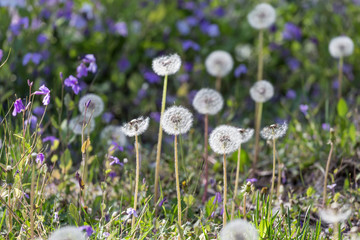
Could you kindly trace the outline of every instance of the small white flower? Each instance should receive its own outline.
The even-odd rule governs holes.
[[[232,70],[233,66],[233,60],[231,56],[228,52],[220,50],[215,51],[209,54],[205,61],[205,65],[207,72],[211,75],[215,77],[223,77],[225,76]]]
[[[351,38],[350,38],[346,36],[339,36],[332,39],[329,44],[329,51],[332,56],[332,57],[337,58],[344,57],[348,56],[352,54],[354,50],[354,44]]]
[[[91,101],[86,111],[87,113],[86,112],[87,115],[91,115],[91,113],[93,113],[93,117],[97,117],[98,116],[103,112],[104,108],[104,103],[102,99],[98,95],[94,94],[86,94],[80,99],[79,104],[79,109],[82,114],[85,114],[85,111],[86,106],[84,106],[88,103],[89,99]]]
[[[261,81],[258,81],[251,87],[250,92],[251,98],[256,102],[265,102],[272,98],[274,94],[274,89],[273,85],[269,82],[265,80],[259,80]]]
[[[249,128],[247,129],[242,128],[238,128],[238,130],[240,134],[240,140],[241,144],[244,143],[245,143],[250,140],[254,133],[254,129]]]
[[[288,128],[288,126],[286,122],[282,123],[284,124],[273,124],[269,126],[263,128],[260,133],[261,137],[265,139],[266,140],[271,140],[280,138],[284,136],[285,135]]]
[[[249,23],[253,28],[258,29],[264,29],[268,28],[275,22],[276,18],[276,12],[274,8],[269,4],[265,3],[260,3],[262,4],[258,4],[248,15],[247,18]]]
[[[101,132],[100,137],[103,141],[106,141],[109,145],[114,141],[120,146],[125,146],[127,143],[127,139],[124,133],[121,128],[122,127],[112,125],[108,125],[110,126],[106,126]]]
[[[70,129],[71,130],[77,135],[81,135],[82,133],[82,131],[83,125],[87,124],[84,130],[84,133],[85,135],[94,130],[95,126],[95,122],[93,118],[90,119],[90,121],[89,121],[90,115],[86,115],[86,118],[83,117],[85,116],[80,115],[78,116],[73,118],[69,121],[69,125],[68,125]]]
[[[141,116],[138,118],[134,119],[127,123],[124,123],[121,129],[124,133],[126,135],[130,137],[132,137],[136,135],[138,135],[138,136],[144,133],[147,129],[149,125],[149,117],[143,118],[145,117]]]
[[[167,134],[172,135],[176,135],[183,134],[187,133],[190,129],[192,125],[193,121],[193,116],[191,112],[187,109],[181,106],[173,106],[165,110],[164,114],[161,120],[161,123],[162,127]]]
[[[193,106],[199,113],[204,114],[214,115],[220,111],[222,109],[224,101],[220,93],[212,89],[206,88],[204,88],[199,91],[196,94],[193,101]]]
[[[181,66],[181,59],[179,55],[175,53],[176,54],[174,54],[163,56],[158,57],[153,60],[152,65],[153,70],[157,75],[162,76],[176,74],[174,73],[178,72]]]
[[[240,145],[240,142],[241,136],[237,128],[230,126],[226,125],[222,125],[217,127],[211,132],[209,140],[209,144],[213,151],[219,154],[228,154],[233,152],[237,150]]]
[[[225,225],[225,226],[221,231],[219,235],[220,236],[220,240],[258,240],[258,232],[256,228],[250,223],[244,220],[240,219],[237,219],[232,221]]]
[[[351,209],[348,209],[336,211],[335,209],[328,208],[330,209],[323,209],[319,210],[319,215],[322,221],[323,221],[330,224],[338,223],[346,221],[350,216],[351,214]]]
[[[86,238],[85,234],[77,227],[71,226],[67,226],[56,230],[50,235],[49,240],[85,240]]]

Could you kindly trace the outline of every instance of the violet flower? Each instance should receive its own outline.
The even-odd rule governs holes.
[[[37,153],[36,161],[35,159],[36,163],[44,164],[43,163],[45,159],[44,155],[42,154],[44,153],[39,153],[38,155]]]
[[[220,192],[216,192],[215,197],[213,203],[214,206],[217,202],[219,205],[222,201],[222,198]]]
[[[110,159],[114,160],[111,162],[110,163],[111,166],[115,164],[119,164],[117,165],[123,166],[124,164],[120,162],[120,161],[117,157],[111,156],[109,156],[109,160]]]
[[[14,109],[12,113],[13,116],[15,116],[19,113],[20,113],[25,110],[25,108],[22,102],[21,98],[19,98],[15,100],[14,105]]]
[[[39,89],[39,91],[35,91],[34,94],[37,95],[45,95],[42,102],[45,106],[49,104],[50,102],[50,90],[44,85],[42,85]]]
[[[128,208],[126,211],[126,212],[129,216],[134,215],[132,216],[138,217],[136,210],[135,210],[132,208]]]
[[[82,226],[78,228],[81,230],[85,230],[86,232],[88,237],[90,237],[94,232],[93,228],[89,225],[85,225],[87,226]]]
[[[162,206],[167,200],[167,198],[165,197],[159,202],[158,206],[161,207],[162,207]]]
[[[238,78],[243,74],[246,74],[247,73],[247,69],[246,65],[242,64],[240,64],[234,71],[234,75],[237,79]]]
[[[72,75],[69,76],[69,77],[64,80],[64,82],[65,86],[70,87],[72,88],[73,92],[77,95],[81,89],[81,87],[79,85],[78,79]]]
[[[309,108],[308,105],[304,104],[300,104],[300,106],[299,107],[301,112],[305,115],[307,115],[308,112],[307,112]]]
[[[88,70],[85,64],[84,63],[80,63],[80,64],[77,68],[77,76],[78,78],[85,77],[88,75]]]

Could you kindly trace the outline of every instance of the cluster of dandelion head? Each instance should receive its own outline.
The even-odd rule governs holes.
[[[225,226],[221,231],[219,235],[220,239],[221,240],[258,240],[259,238],[257,229],[250,223],[244,220],[240,219],[237,219],[232,221],[225,225]]]
[[[166,55],[158,57],[153,60],[152,65],[153,70],[157,75],[162,76],[175,74],[180,69],[181,65],[181,59],[179,55],[175,53],[175,54]]]
[[[220,93],[215,90],[208,88],[204,88],[200,90],[196,93],[196,94],[193,101],[193,106],[195,110],[202,114],[214,115],[218,113],[223,107],[224,102],[222,97]]]
[[[79,228],[72,226],[65,226],[67,227],[63,227],[55,231],[50,235],[49,240],[85,240],[86,238],[85,234]]]
[[[250,92],[251,98],[256,102],[262,103],[267,101],[273,97],[274,93],[274,88],[272,84],[269,81],[265,80],[262,80],[258,81],[251,87]]]
[[[241,144],[244,143],[248,142],[250,140],[254,133],[254,129],[250,128],[245,129],[243,128],[239,128],[237,129],[240,135],[240,142]]]
[[[122,132],[126,135],[130,137],[136,136],[136,135],[138,136],[144,133],[147,129],[149,125],[149,121],[150,121],[149,117],[145,117],[141,116],[135,119],[134,119],[127,123],[124,123],[121,128]]]
[[[334,203],[328,208],[320,209],[319,211],[319,215],[322,221],[323,221],[329,224],[340,223],[346,221],[350,216],[352,212],[350,207],[347,205],[340,206],[338,203]]]
[[[288,128],[288,124],[285,122],[281,123],[283,124],[273,124],[265,127],[261,130],[260,134],[263,139],[267,140],[271,140],[280,138],[284,136],[285,135]]]
[[[82,116],[84,115],[80,115],[75,117],[70,120],[68,125],[69,129],[73,131],[75,135],[80,135],[82,134],[83,126],[84,128],[84,134],[86,134],[90,133],[94,130],[95,126],[95,122],[93,118],[90,118],[90,115]]]
[[[85,94],[79,101],[79,110],[84,116],[85,112],[85,108],[87,116],[92,114],[93,117],[97,117],[98,116],[103,112],[104,108],[104,103],[100,96],[99,96],[95,94]],[[88,102],[88,106],[86,106],[87,104]],[[90,100],[90,104],[89,102]]]
[[[192,125],[193,121],[193,116],[191,112],[187,109],[181,106],[173,106],[165,110],[164,114],[161,120],[161,124],[163,129],[167,134],[172,135],[178,135],[187,133],[190,129]]]
[[[209,139],[209,144],[213,151],[219,154],[228,154],[233,152],[237,150],[241,143],[241,136],[237,128],[231,126],[225,125],[221,125],[217,127],[211,132]]]
[[[205,61],[205,66],[207,71],[211,76],[218,77],[223,77],[227,75],[232,69],[234,64],[233,59],[229,53],[225,51],[221,50],[218,50],[211,52],[207,57]]]
[[[351,38],[350,38],[346,36],[339,36],[332,39],[329,44],[329,51],[332,57],[337,58],[339,58],[349,56],[353,53],[354,49],[354,44]]]
[[[258,29],[264,29],[268,28],[275,22],[276,18],[276,12],[274,8],[269,4],[265,3],[262,3],[255,6],[255,8],[248,14],[247,18],[249,23],[253,28]]]

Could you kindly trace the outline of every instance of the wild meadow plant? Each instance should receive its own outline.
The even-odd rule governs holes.
[[[129,137],[135,137],[135,141],[136,161],[136,172],[135,183],[134,202],[134,206],[133,208],[135,212],[137,208],[138,190],[140,171],[140,165],[139,148],[138,137],[146,131],[149,125],[149,117],[145,118],[141,116],[141,117],[134,119],[127,123],[123,124],[122,129],[123,132]],[[135,222],[135,216],[133,213],[132,222],[132,230],[134,230]]]
[[[205,61],[205,66],[208,73],[212,76],[216,77],[216,80],[215,87],[217,91],[221,91],[221,86],[222,78],[229,74],[232,69],[234,64],[233,60],[231,56],[228,52],[221,50],[217,50],[212,52],[207,56],[207,57]]]
[[[73,226],[68,226],[60,228],[52,233],[51,234],[49,238],[49,240],[85,240],[87,239],[85,234],[84,234],[80,228]]]
[[[204,152],[205,174],[205,178],[204,191],[202,199],[203,204],[205,202],[207,197],[208,183],[208,115],[214,115],[218,113],[223,107],[224,102],[222,97],[220,93],[215,90],[207,88],[203,88],[197,92],[194,98],[193,102],[193,106],[197,112],[204,115]]]
[[[210,135],[209,142],[210,146],[215,153],[223,155],[223,210],[222,208],[223,216],[223,226],[225,226],[227,221],[227,211],[226,207],[227,201],[227,174],[226,155],[235,152],[239,148],[241,141],[241,136],[237,128],[230,126],[226,125],[222,125],[217,127],[212,131]]]
[[[245,220],[239,219],[238,219],[230,221],[226,226],[225,225],[222,229],[219,234],[220,240],[257,240],[259,239],[259,235],[257,230],[254,225],[250,223]]]
[[[327,161],[326,168],[324,176],[323,196],[323,200],[322,205],[324,208],[327,202],[327,182],[330,165],[333,152],[335,143],[335,132],[333,128],[331,128],[330,131],[330,140],[329,138],[330,149]]]
[[[160,76],[164,76],[164,83],[163,88],[162,99],[161,104],[160,119],[162,119],[164,113],[166,102],[166,98],[168,78],[169,75],[172,75],[179,71],[181,64],[181,57],[177,54],[167,55],[158,57],[153,60],[152,65],[153,70],[156,74]],[[156,157],[155,181],[154,186],[154,203],[155,207],[157,206],[159,186],[159,181],[160,175],[159,177],[160,163],[161,152],[162,138],[162,126],[160,121],[158,137]]]

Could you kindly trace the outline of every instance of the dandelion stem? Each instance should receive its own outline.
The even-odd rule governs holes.
[[[325,173],[324,183],[323,192],[323,201],[322,205],[324,206],[326,205],[326,201],[327,197],[326,198],[327,192],[327,178],[329,170],[330,163],[332,154],[334,147],[334,145],[332,141],[330,141],[330,146],[331,146],[327,162]]]
[[[263,76],[263,30],[260,30],[259,32],[258,39],[259,43],[258,44],[258,66],[257,79],[258,81],[262,80]]]
[[[280,197],[280,191],[281,179],[282,169],[281,162],[279,157],[278,152],[276,152],[278,161],[278,171],[277,186],[277,199],[281,198]]]
[[[205,171],[205,181],[204,192],[202,200],[203,203],[205,203],[207,197],[208,181],[208,114],[205,114],[204,119],[205,130],[204,131],[204,153]]]
[[[231,216],[231,220],[233,220],[234,216],[235,204],[235,200],[237,196],[238,190],[239,173],[240,168],[241,152],[241,144],[240,144],[238,149],[238,153],[237,166],[236,173],[235,186],[233,199],[232,203]]]
[[[223,174],[224,180],[223,199],[223,228],[226,225],[227,219],[226,205],[227,199],[227,180],[226,163],[226,156],[224,152],[223,157]]]
[[[8,189],[8,204],[11,209],[11,187],[9,184]],[[12,228],[12,216],[9,212],[9,232],[11,232]]]
[[[155,207],[156,209],[158,198],[159,198],[158,194],[159,176],[160,162],[161,150],[162,140],[162,136],[163,130],[162,132],[161,120],[160,123],[158,137],[157,149],[156,160],[155,178],[154,191],[154,201]],[[166,100],[167,84],[168,80],[168,76],[166,75],[165,74],[164,80],[163,93],[162,98],[161,109],[160,120],[163,116],[164,110],[165,110]],[[157,211],[155,211],[155,216],[157,215]]]
[[[339,62],[339,68],[338,83],[339,83],[338,90],[338,98],[339,100],[342,96],[342,87],[343,71],[343,57],[340,57]]]
[[[136,157],[136,174],[135,185],[134,202],[134,206],[133,208],[136,212],[137,207],[138,189],[139,182],[140,166],[139,152],[138,141],[138,137],[136,133],[135,137],[135,141]],[[133,213],[132,222],[132,230],[133,230],[135,223],[135,217]]]
[[[247,219],[246,216],[246,200],[247,194],[245,191],[243,201],[243,216],[245,220]]]
[[[256,120],[255,127],[255,150],[253,166],[253,170],[256,171],[256,166],[258,158],[259,152],[259,146],[260,132],[262,113],[263,103],[259,102],[261,103],[256,103],[256,108],[257,110],[255,116]]]
[[[216,90],[219,91],[221,90],[221,86],[222,78],[219,76],[217,76],[216,81]]]
[[[275,137],[273,137],[273,168],[272,175],[271,184],[270,201],[272,201],[273,194],[274,190],[275,174],[276,160],[276,155],[275,157],[276,149],[276,145],[275,147],[276,141]]]
[[[31,239],[34,239],[34,230],[35,226],[34,219],[34,197],[35,191],[34,187],[35,179],[35,162],[33,162],[32,165],[32,169],[31,184],[30,201],[30,227]]]
[[[177,189],[177,196],[178,218],[178,222],[180,228],[182,224],[181,221],[181,204],[180,187],[179,175],[178,166],[178,160],[177,143],[177,135],[175,135],[174,138],[174,148],[175,166],[176,183]],[[179,232],[180,234],[180,231]]]

